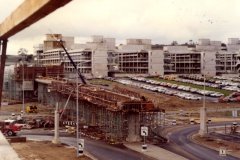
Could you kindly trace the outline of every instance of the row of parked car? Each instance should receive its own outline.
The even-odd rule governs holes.
[[[240,102],[240,92],[234,92],[229,95],[225,97],[221,97],[219,98],[219,102]]]
[[[207,96],[216,97],[220,97],[224,95],[224,94],[218,92],[206,90],[203,90],[195,88],[188,86],[173,84],[171,83],[163,82],[152,80],[147,79],[143,77],[133,77],[130,79],[134,80],[147,83],[155,85],[163,86],[166,87],[178,90],[189,92],[196,94],[204,95],[205,94]]]
[[[228,79],[222,79],[218,77],[217,79],[216,77],[212,79],[206,79],[205,81],[205,85],[210,87],[223,89],[226,90],[239,92],[240,90],[240,86],[238,82],[234,82]],[[204,86],[204,78],[202,76],[190,75],[182,75],[178,77],[180,78],[174,79],[177,81],[190,83]]]
[[[116,79],[117,82],[127,85],[130,85],[141,88],[155,92],[162,93],[168,95],[176,96],[184,99],[193,100],[201,100],[201,97],[188,93],[182,92],[183,91],[178,91],[166,88],[167,87],[158,86],[150,84],[146,84],[125,79]]]

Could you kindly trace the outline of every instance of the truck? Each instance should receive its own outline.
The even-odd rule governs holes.
[[[6,120],[2,121],[1,119],[0,124],[0,130],[4,135],[11,136],[15,136],[17,133],[18,132],[20,131],[22,127],[21,126],[17,126],[14,122],[15,121],[10,120]]]

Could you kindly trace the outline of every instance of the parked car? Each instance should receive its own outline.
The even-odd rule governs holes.
[[[3,134],[9,136],[15,136],[17,133],[18,132],[20,131],[22,127],[15,124],[14,121],[15,120],[3,120],[5,121],[0,121],[0,129]]]

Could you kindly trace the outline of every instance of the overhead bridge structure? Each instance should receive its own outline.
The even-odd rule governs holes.
[[[44,103],[53,105],[54,107],[56,101],[58,101],[61,108],[65,107],[65,103],[70,95],[70,100],[67,107],[68,113],[68,120],[72,121],[76,121],[75,117],[76,109],[76,105],[77,93],[79,98],[79,108],[80,126],[84,131],[84,126],[87,126],[91,128],[91,134],[96,134],[92,136],[95,136],[104,139],[111,142],[117,142],[130,141],[134,142],[143,140],[140,136],[140,126],[147,126],[151,129],[155,128],[160,125],[163,121],[162,110],[155,107],[153,103],[149,101],[144,97],[135,92],[130,91],[124,88],[116,87],[111,90],[105,89],[90,85],[83,85],[79,84],[78,92],[77,90],[77,86],[75,82],[63,81],[54,79],[44,78],[35,80],[40,83],[38,87],[39,97],[39,101]],[[46,97],[42,97],[44,93]]]

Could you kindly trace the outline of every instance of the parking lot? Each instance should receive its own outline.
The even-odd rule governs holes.
[[[132,77],[134,78],[125,79],[127,78],[116,79],[117,82],[127,85],[129,85],[145,89],[150,91],[168,95],[172,96],[176,96],[183,99],[192,100],[201,100],[203,95],[205,94],[206,100],[209,101],[214,102],[218,102],[218,97],[223,96],[221,93],[212,91],[198,89],[187,86],[180,85],[163,82],[155,81],[157,80],[152,80],[141,77]]]

